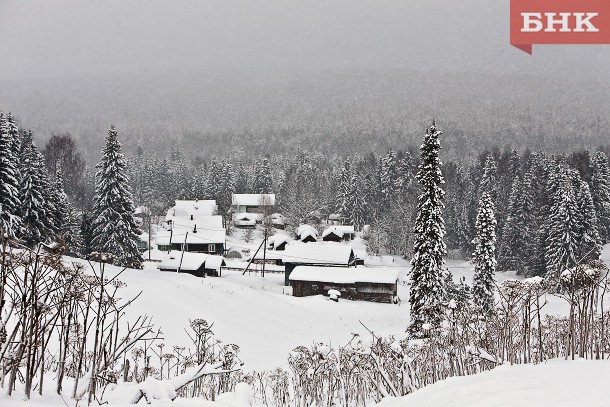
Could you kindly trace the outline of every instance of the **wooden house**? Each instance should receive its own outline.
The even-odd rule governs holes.
[[[226,242],[226,232],[222,225],[222,217],[217,215],[215,216],[196,216],[182,217],[174,216],[172,226],[170,243],[173,250],[184,250],[188,252],[194,252],[223,255]]]
[[[198,253],[175,251],[171,251],[161,262],[158,266],[159,271],[188,273],[198,277],[213,276],[220,276],[222,273],[222,267],[227,266],[224,257],[215,255],[210,255],[202,253]]]
[[[394,268],[341,267],[329,267],[297,266],[292,272],[289,277],[293,292],[293,296],[300,297],[315,295],[327,295],[330,290],[338,290],[341,294],[341,298],[379,302],[393,303],[397,297],[398,270]]]
[[[233,210],[237,213],[260,213],[271,214],[275,205],[275,194],[233,194],[232,199],[232,204]]]
[[[297,228],[295,232],[297,237],[301,242],[305,243],[312,242],[316,242],[318,237],[318,232],[316,228],[310,225],[306,224],[302,224]]]
[[[349,226],[331,226],[327,228],[323,231],[322,236],[323,241],[334,241],[336,242],[353,240],[355,233],[354,226]]]
[[[290,282],[289,277],[291,273],[296,267],[305,265],[310,266],[337,267],[345,267],[354,266],[356,258],[352,248],[346,245],[329,242],[306,243],[293,243],[287,246],[285,250],[282,258],[285,268],[285,285],[289,285]]]

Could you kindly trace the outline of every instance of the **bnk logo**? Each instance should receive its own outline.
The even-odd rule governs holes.
[[[610,0],[511,0],[511,12],[510,33],[512,45],[532,55],[532,44],[610,44]]]

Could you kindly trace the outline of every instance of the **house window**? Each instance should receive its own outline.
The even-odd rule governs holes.
[[[209,244],[208,247],[208,252],[213,252],[217,251],[215,249],[215,244]]]

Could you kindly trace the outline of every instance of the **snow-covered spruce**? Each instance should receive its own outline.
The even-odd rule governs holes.
[[[444,257],[446,253],[446,248],[444,240],[445,230],[442,214],[444,192],[441,186],[444,182],[441,170],[441,162],[439,158],[440,144],[439,136],[443,133],[437,130],[434,123],[426,132],[423,143],[420,148],[421,154],[421,163],[416,177],[421,187],[422,194],[419,196],[418,213],[415,226],[415,240],[413,252],[411,276],[411,285],[409,301],[411,308],[411,324],[409,328],[410,333],[415,336],[422,336],[422,324],[427,323],[438,326],[442,320],[443,314],[442,302],[444,297],[443,275]]]
[[[21,220],[18,214],[20,205],[19,192],[18,156],[15,151],[17,140],[14,123],[10,113],[7,118],[0,111],[0,237],[7,235],[13,238],[17,233],[20,226]]]
[[[476,246],[473,256],[474,269],[473,286],[473,302],[485,312],[492,310],[494,302],[495,273],[497,264],[496,255],[496,220],[494,212],[494,205],[490,193],[485,192],[481,197],[479,207],[476,224],[477,234],[474,242]]]
[[[133,268],[141,268],[143,259],[136,245],[138,233],[138,228],[133,216],[135,209],[126,175],[126,165],[124,156],[121,152],[121,145],[117,138],[117,130],[112,126],[109,131],[106,140],[106,144],[102,151],[102,160],[97,164],[98,171],[96,175],[97,180],[95,202],[93,210],[95,218],[93,222],[93,231],[92,250],[100,252],[111,253],[116,257],[118,265]]]

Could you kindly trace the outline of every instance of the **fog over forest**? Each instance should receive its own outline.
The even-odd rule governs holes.
[[[69,0],[4,0],[0,1],[0,109],[12,112],[43,141],[53,133],[71,132],[91,162],[96,160],[110,123],[115,124],[128,151],[139,144],[161,152],[177,142],[192,156],[290,153],[300,148],[340,154],[396,149],[417,144],[433,116],[445,132],[445,155],[468,158],[485,146],[545,148],[549,153],[609,143],[610,84],[605,67],[610,66],[610,46],[535,46],[532,57],[508,45],[508,1],[414,1],[364,0],[253,1]]]

